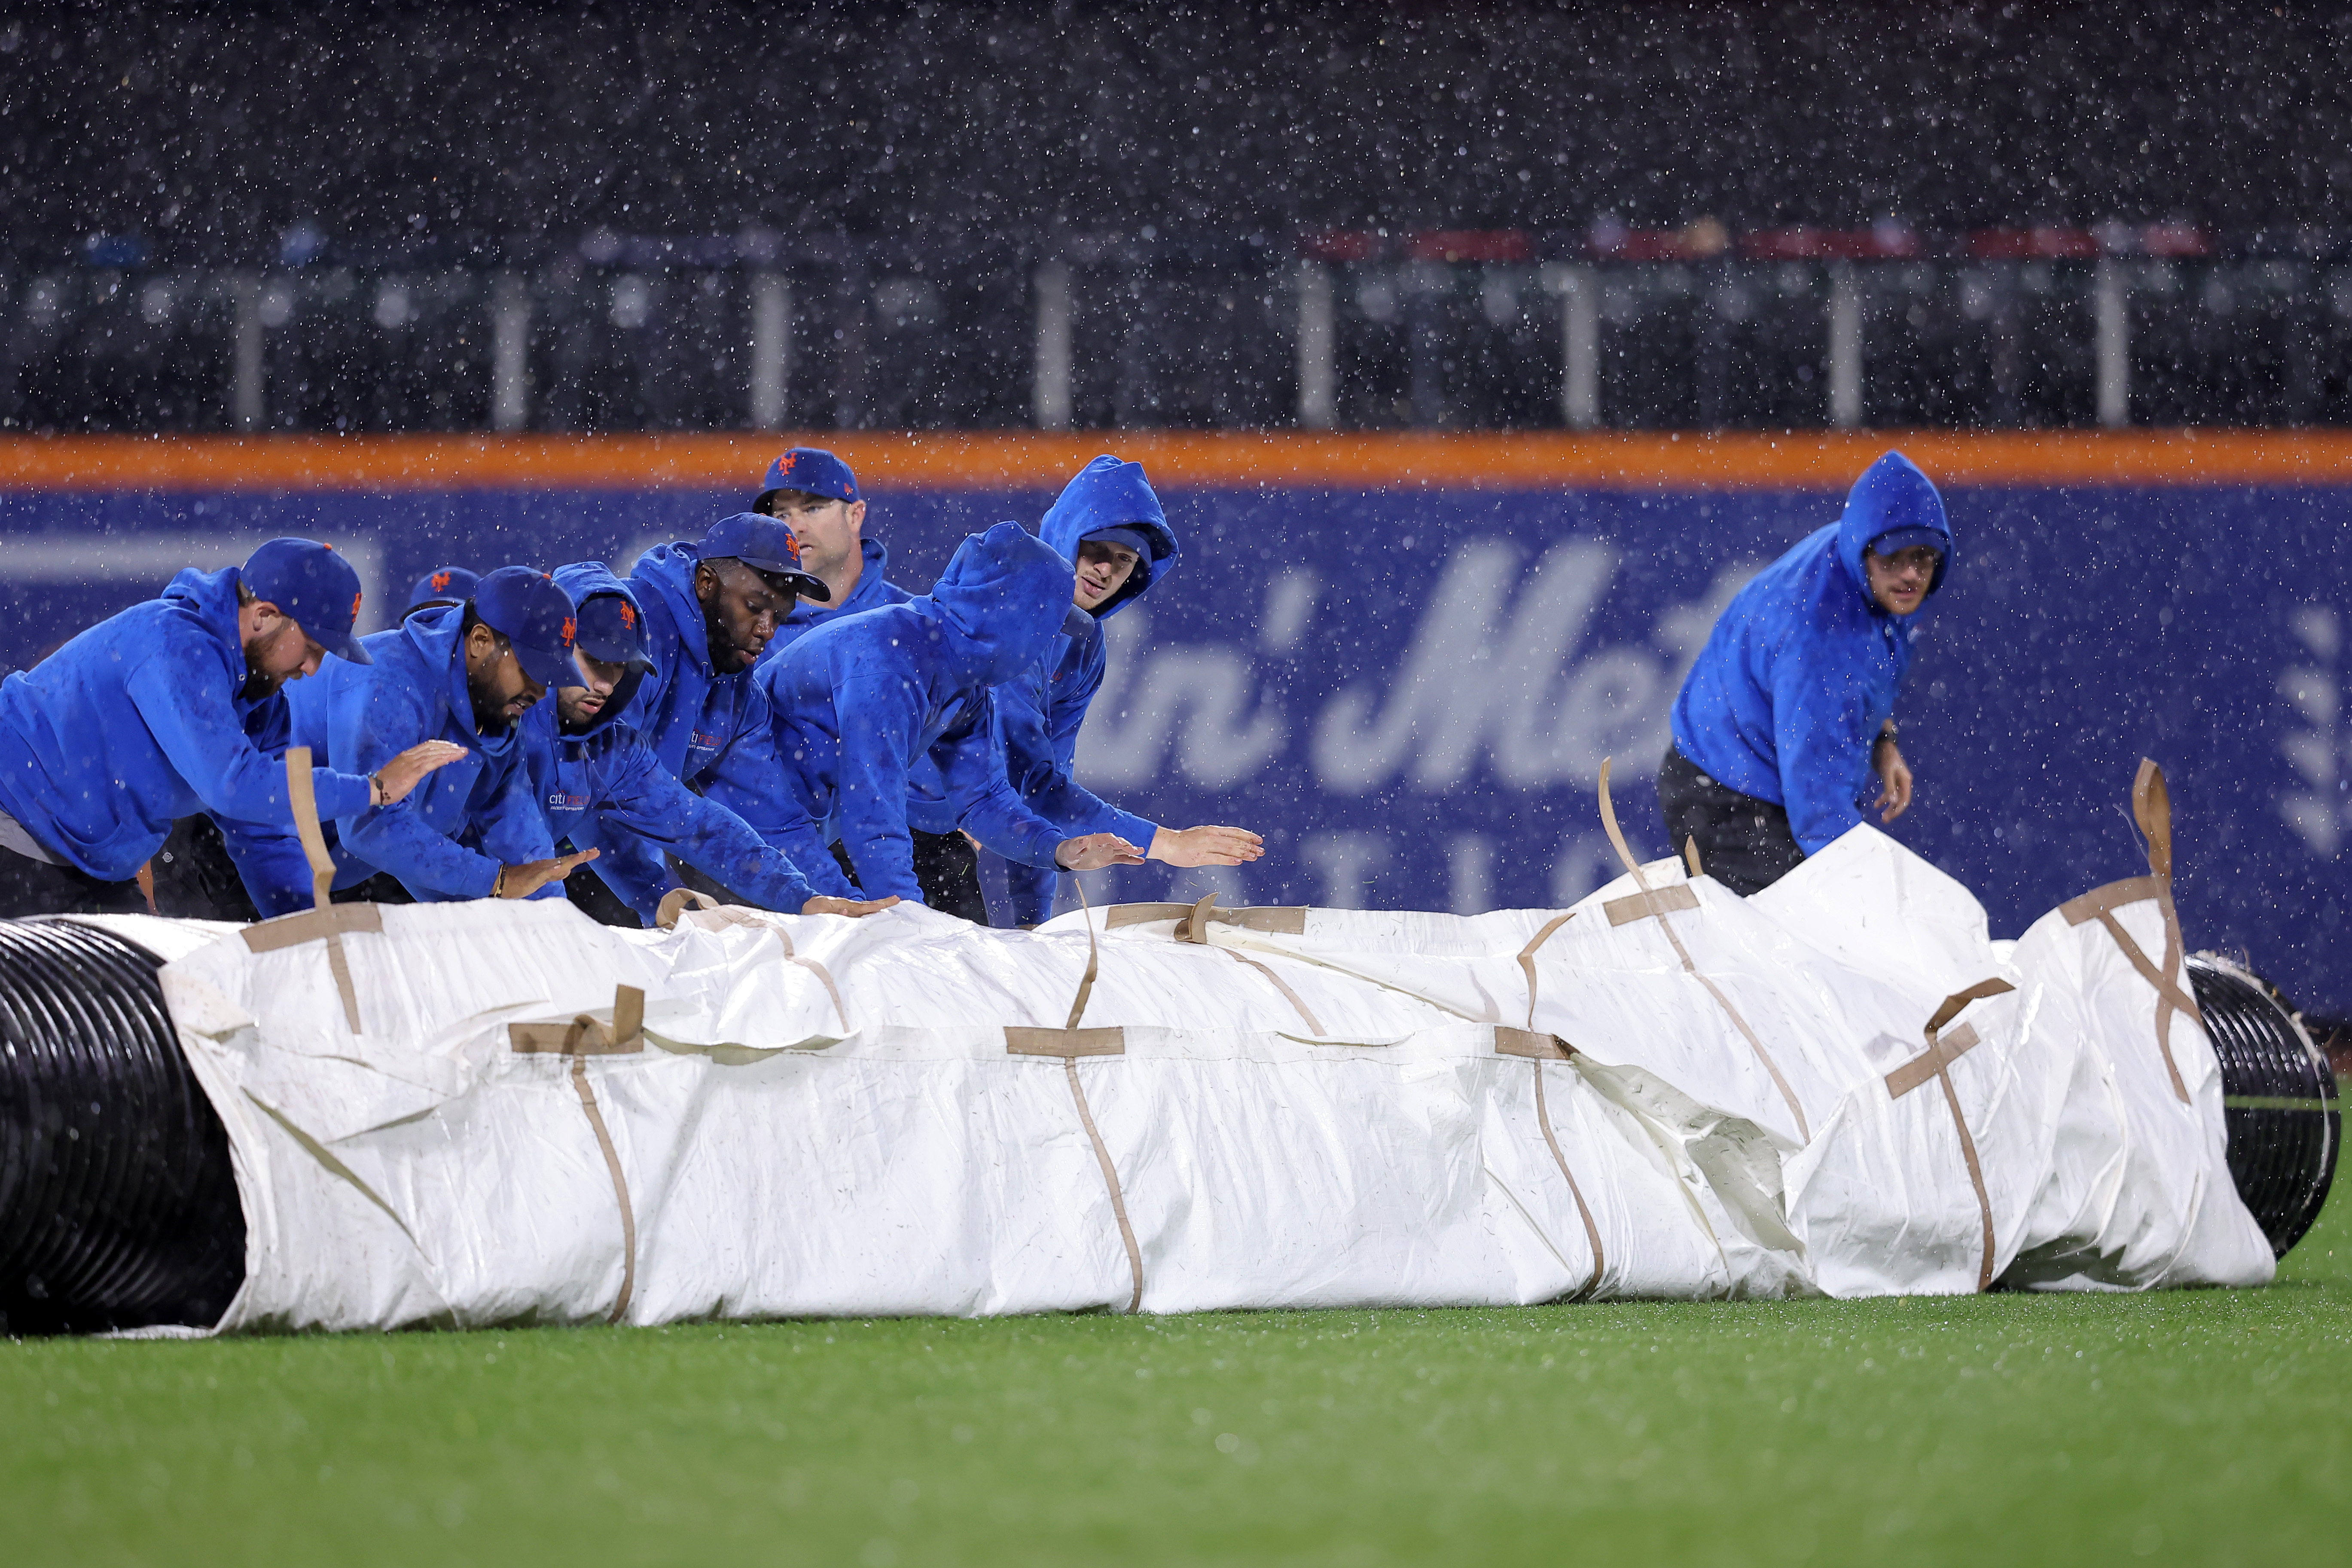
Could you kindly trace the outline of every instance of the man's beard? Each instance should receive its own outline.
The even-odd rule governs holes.
[[[752,659],[749,651],[728,633],[715,604],[705,608],[706,639],[713,669],[722,675],[751,666]]]
[[[469,678],[468,689],[477,733],[484,735],[502,735],[515,721],[506,712],[506,703],[494,699],[480,683]]]
[[[246,650],[247,675],[238,694],[240,700],[249,703],[260,701],[278,692],[286,682],[288,677],[268,674],[257,665],[251,647]]]

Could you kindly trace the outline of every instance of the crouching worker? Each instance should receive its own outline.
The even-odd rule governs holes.
[[[655,924],[663,898],[680,885],[667,856],[696,868],[755,907],[807,914],[865,915],[898,901],[860,902],[815,894],[790,860],[721,805],[693,794],[667,771],[623,716],[652,662],[639,606],[625,586],[600,562],[560,567],[553,577],[578,607],[572,673],[555,691],[555,702],[535,706],[521,721],[533,794],[545,812],[551,838],[561,854],[600,847],[597,864],[567,884],[572,900],[601,919],[608,916],[603,901],[583,897],[585,883],[599,879],[646,925]]]
[[[1178,544],[1140,466],[1106,454],[1092,460],[1073,479],[1040,522],[1039,536],[1075,568],[1074,604],[1087,618],[1053,639],[1045,656],[995,692],[997,733],[1011,783],[1028,808],[1071,833],[1110,832],[1144,847],[1146,858],[1179,867],[1234,866],[1256,860],[1264,854],[1260,836],[1239,827],[1210,826],[1171,830],[1129,813],[1092,795],[1075,781],[1074,762],[1078,735],[1108,668],[1106,637],[1098,623],[1139,599],[1173,572]],[[1014,862],[1006,868],[1015,925],[1033,926],[1050,915],[1055,881],[1052,869]]]
[[[1013,861],[1076,871],[1142,861],[1136,847],[1110,833],[1069,837],[1021,805],[1007,781],[992,733],[992,689],[1034,663],[1075,611],[1069,565],[1016,523],[1005,522],[965,540],[930,595],[819,626],[755,672],[773,718],[761,745],[738,744],[722,762],[710,791],[784,849],[820,891],[850,893],[826,846],[838,839],[865,896],[921,901],[908,819],[909,771],[926,755],[939,767],[957,827]]]
[[[316,674],[330,653],[337,668],[362,677],[368,655],[352,634],[362,594],[355,570],[324,543],[280,538],[263,544],[241,568],[180,572],[162,595],[85,631],[38,665],[0,682],[0,916],[144,911],[136,873],[164,843],[176,818],[205,811],[219,822],[290,836],[294,830],[282,760],[289,723],[285,684]],[[383,752],[366,768],[313,766],[312,787],[321,810],[352,811],[404,798],[424,776],[459,755],[455,747],[415,744]],[[239,858],[239,868],[264,912],[278,912],[266,865]]]
[[[313,683],[294,705],[294,736],[342,771],[365,774],[420,740],[446,740],[464,753],[403,801],[371,805],[362,799],[338,811],[330,831],[339,897],[392,902],[562,896],[562,879],[597,855],[593,848],[558,857],[526,768],[520,723],[556,684],[573,679],[574,607],[551,577],[530,567],[509,566],[486,575],[467,604],[425,610],[364,640],[374,664]]]
[[[1860,798],[1874,773],[1879,787],[1872,806],[1890,824],[1911,804],[1912,775],[1895,742],[1892,709],[1913,655],[1914,618],[1946,579],[1954,547],[1941,498],[1927,477],[1899,452],[1889,451],[1864,472],[1851,490],[1841,520],[1807,536],[1744,587],[1727,607],[1681,689],[1672,714],[1672,745],[1657,775],[1662,812],[1674,847],[1695,838],[1705,871],[1743,896],[1760,890],[1864,820]]]

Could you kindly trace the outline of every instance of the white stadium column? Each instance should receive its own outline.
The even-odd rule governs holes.
[[[526,283],[520,276],[509,272],[497,278],[492,296],[492,374],[491,424],[495,430],[510,431],[527,428],[530,412],[529,340],[531,303]]]
[[[1297,422],[1304,428],[1329,429],[1336,426],[1336,328],[1332,280],[1328,268],[1318,261],[1305,258],[1299,263],[1297,345]]]
[[[767,430],[781,429],[785,423],[789,371],[790,283],[782,274],[762,271],[751,279],[751,423],[753,428]]]
[[[2103,258],[2095,265],[2093,291],[2095,338],[2097,417],[2102,426],[2121,427],[2129,424],[2129,382],[2127,287],[2122,264],[2111,258]]]
[[[1034,421],[1038,428],[1052,430],[1069,429],[1075,417],[1072,357],[1072,279],[1067,264],[1055,259],[1040,266],[1034,276],[1035,312],[1035,359],[1033,387]]]
[[[1828,313],[1827,373],[1831,424],[1839,428],[1857,428],[1863,424],[1863,344],[1861,293],[1851,267],[1840,262],[1832,266]]]
[[[261,282],[251,273],[236,273],[230,279],[233,306],[231,374],[231,408],[233,427],[245,431],[260,430],[266,423],[264,331],[261,317]]]
[[[1591,267],[1570,264],[1547,269],[1546,282],[1561,297],[1563,366],[1561,406],[1564,422],[1572,429],[1586,430],[1600,426],[1598,357],[1598,279]]]

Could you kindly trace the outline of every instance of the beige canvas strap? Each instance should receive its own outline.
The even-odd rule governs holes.
[[[2172,817],[2168,787],[2160,766],[2143,757],[2133,785],[2133,814],[2144,837],[2150,875],[2105,884],[2059,907],[2071,927],[2097,920],[2138,975],[2155,989],[2154,1037],[2176,1100],[2185,1105],[2191,1101],[2171,1047],[2170,1025],[2176,1012],[2201,1022],[2201,1011],[2185,989],[2185,947],[2172,890]],[[2151,961],[2116,917],[2121,909],[2147,900],[2157,902],[2166,939],[2161,964]]]
[[[1304,935],[1306,907],[1246,907],[1234,910],[1212,909],[1213,923],[1234,926],[1270,934]],[[1103,929],[1115,930],[1162,921],[1184,921],[1200,907],[1199,903],[1148,902],[1106,906]],[[1181,940],[1205,940],[1186,930],[1179,932]]]
[[[1965,1165],[1980,1213],[1980,1264],[1977,1289],[1981,1291],[1990,1288],[1995,1252],[1993,1215],[1979,1154],[1948,1071],[1950,1065],[1980,1042],[1971,1024],[1945,1034],[1946,1028],[1971,1002],[2014,991],[2011,983],[1995,976],[1946,997],[1923,1029],[1927,1050],[1885,1077],[1890,1098],[1898,1100],[1932,1079],[1939,1084],[1957,1131]]]
[[[789,934],[781,927],[772,927],[781,945],[787,962],[812,973],[820,981],[832,1002],[845,1031],[851,1029],[840,990],[826,966],[817,960],[798,955]]]
[[[1694,910],[1699,908],[1699,901],[1694,889],[1686,882],[1606,901],[1603,910],[1612,928],[1621,927],[1644,919],[1660,918],[1669,912]]]
[[[1768,1048],[1725,993],[1711,978],[1700,973],[1672,922],[1664,919],[1667,910],[1650,885],[1641,863],[1635,858],[1618,824],[1610,788],[1612,759],[1604,758],[1600,771],[1599,804],[1606,833],[1618,856],[1635,879],[1647,916],[1657,919],[1686,973],[1698,981],[1719,1004],[1763,1066],[1795,1119],[1801,1142],[1810,1142],[1810,1127],[1801,1105]],[[1691,895],[1691,908],[1697,908],[1696,895]]]
[[[1600,1286],[1605,1266],[1605,1254],[1597,1222],[1566,1159],[1550,1120],[1546,1096],[1545,1063],[1539,1058],[1530,1063],[1534,1076],[1536,1106],[1539,1125],[1548,1147],[1568,1185],[1584,1227],[1592,1261],[1591,1271],[1584,1284],[1574,1292],[1573,1299],[1588,1299]]]
[[[713,910],[722,907],[719,900],[698,890],[680,886],[666,893],[657,905],[655,923],[657,929],[667,931],[674,929],[677,921],[689,908],[698,910]]]
[[[1064,1029],[1007,1026],[1003,1030],[1009,1055],[1057,1057],[1063,1060],[1066,1083],[1108,1190],[1109,1201],[1130,1269],[1132,1289],[1128,1312],[1139,1311],[1144,1284],[1139,1246],[1128,1214],[1117,1169],[1091,1111],[1076,1066],[1079,1057],[1112,1057],[1124,1055],[1124,1027],[1084,1028],[1079,1026],[1098,973],[1099,951],[1082,882],[1074,878],[1087,919],[1088,960]]]
[[[567,1023],[509,1024],[509,1047],[518,1054],[557,1054],[568,1058],[570,1079],[604,1163],[619,1209],[624,1242],[624,1273],[620,1289],[606,1321],[619,1323],[633,1299],[637,1249],[634,1207],[625,1171],[585,1068],[588,1057],[635,1054],[644,1051],[645,993],[640,987],[616,985],[611,1028],[592,1015],[581,1012]]]
[[[1269,981],[1298,1014],[1311,1035],[1321,1037],[1326,1032],[1317,1016],[1300,996],[1274,969],[1231,948],[1221,948],[1228,956],[1256,972]]]
[[[1528,1029],[1534,1029],[1536,1003],[1538,984],[1535,955],[1555,932],[1574,918],[1575,910],[1556,916],[1546,923],[1517,955],[1517,962],[1526,976],[1528,994]]]
[[[374,905],[335,906],[331,900],[334,864],[326,847],[316,805],[310,750],[304,746],[289,746],[284,755],[289,808],[298,835],[312,873],[314,910],[250,925],[244,934],[249,951],[259,953],[312,940],[324,940],[330,968],[351,1034],[356,1037],[362,1031],[355,987],[341,938],[345,931],[381,931],[381,917]]]

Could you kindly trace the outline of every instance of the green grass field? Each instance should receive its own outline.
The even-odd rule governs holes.
[[[2352,1236],[2336,1209],[2297,1251],[2273,1289],[2118,1297],[1232,1314],[1167,1320],[890,1321],[173,1342],[0,1342],[0,1563],[2340,1563],[2352,1487]]]

